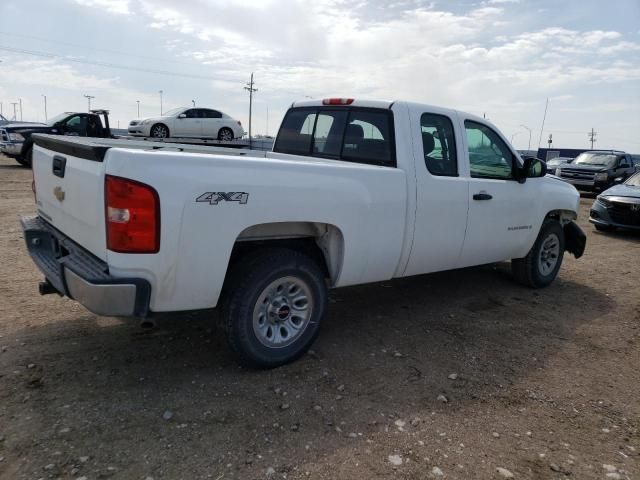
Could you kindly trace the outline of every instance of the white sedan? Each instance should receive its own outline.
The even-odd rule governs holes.
[[[169,111],[160,116],[143,119],[132,120],[128,127],[128,135],[162,138],[177,137],[212,138],[228,141],[242,137],[244,133],[241,123],[228,115],[216,110],[205,108],[195,108],[181,107]]]

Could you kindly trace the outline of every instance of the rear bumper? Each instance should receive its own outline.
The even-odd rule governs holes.
[[[54,289],[61,294],[77,301],[95,314],[107,316],[146,316],[149,312],[150,285],[147,280],[139,278],[117,278],[109,275],[107,264],[90,253],[44,221],[41,217],[22,217],[21,222],[28,251],[33,261]]]

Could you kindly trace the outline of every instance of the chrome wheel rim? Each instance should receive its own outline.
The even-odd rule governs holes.
[[[545,276],[549,275],[555,268],[559,260],[560,248],[560,242],[558,236],[554,233],[550,233],[544,240],[540,249],[538,260],[538,265],[540,273]]]
[[[260,343],[269,348],[282,348],[292,344],[300,338],[308,326],[313,312],[313,300],[310,287],[304,281],[297,277],[287,276],[271,282],[258,296],[253,313],[253,331]]]
[[[221,139],[225,141],[229,141],[233,139],[233,133],[227,129],[223,129],[221,132]]]
[[[162,126],[155,126],[152,132],[152,136],[154,137],[161,138],[165,138],[166,136],[165,128]]]

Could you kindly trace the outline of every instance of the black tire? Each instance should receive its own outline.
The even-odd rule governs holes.
[[[606,232],[610,232],[615,230],[617,228],[616,227],[608,225],[606,225],[594,224],[594,226],[597,231]]]
[[[526,286],[534,288],[540,288],[548,286],[555,278],[561,266],[563,258],[565,245],[563,228],[557,220],[548,217],[543,223],[537,238],[533,246],[525,258],[512,260],[512,272],[515,279],[520,283]],[[548,253],[541,253],[544,245],[552,245],[546,241],[552,242],[554,234],[557,239],[558,252],[555,258],[556,263],[551,270],[547,272],[543,271],[544,267],[541,264],[547,263],[542,260]],[[550,268],[548,264],[546,268]]]
[[[33,148],[31,147],[26,151],[24,156],[21,156],[15,157],[16,161],[22,166],[28,168],[32,168],[32,164]]]
[[[258,368],[273,368],[294,361],[305,353],[318,335],[320,324],[326,307],[327,293],[323,272],[316,262],[303,253],[283,248],[271,248],[254,252],[235,265],[226,282],[223,294],[221,316],[228,343],[242,364]],[[260,313],[262,309],[270,309],[282,293],[278,293],[277,287],[270,291],[271,286],[292,278],[296,279],[303,286],[302,291],[310,297],[307,301],[305,309],[310,308],[303,327],[287,340],[280,329],[272,334],[272,340],[283,339],[284,345],[278,347],[264,344],[269,341],[266,333],[262,335],[256,331],[260,329],[260,318],[267,328],[286,329],[284,325],[287,321],[292,322],[296,316],[292,313],[295,309],[286,309],[289,318],[282,320],[281,315],[286,306],[278,304],[278,313],[271,310],[269,314]]]
[[[224,127],[219,130],[218,135],[218,140],[230,141],[234,139],[234,134],[232,130],[228,127]]]
[[[167,126],[163,124],[159,123],[153,125],[150,130],[150,136],[154,138],[169,138],[170,134],[170,132]]]

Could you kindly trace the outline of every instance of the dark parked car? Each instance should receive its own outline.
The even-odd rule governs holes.
[[[560,166],[572,163],[574,160],[574,158],[568,157],[555,157],[546,161],[547,167],[549,172],[553,174],[555,173],[555,169]]]
[[[0,152],[15,159],[23,166],[30,167],[32,154],[33,142],[31,135],[35,133],[40,133],[58,135],[83,136],[102,138],[107,138],[111,137],[107,110],[93,110],[89,113],[75,112],[66,112],[52,118],[45,124],[21,123],[10,123],[6,125],[0,126]],[[104,119],[104,124],[101,119],[100,114]]]
[[[625,152],[609,150],[610,151],[590,151],[581,153],[572,163],[567,165],[563,164],[556,168],[555,175],[572,184],[578,189],[592,191],[603,191],[615,184],[623,182],[636,172],[631,156]]]
[[[640,229],[640,172],[632,176],[623,184],[614,186],[604,192],[597,197],[591,208],[589,221],[594,224],[596,229],[602,231],[607,231],[621,228]]]

